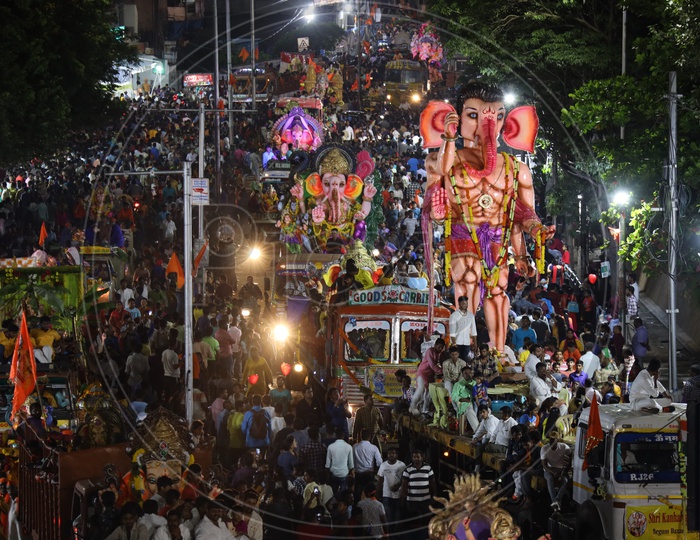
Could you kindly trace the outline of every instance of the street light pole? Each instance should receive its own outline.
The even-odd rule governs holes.
[[[227,101],[229,110],[228,113],[228,131],[229,141],[233,140],[233,134],[232,132],[233,128],[232,95],[231,79],[232,73],[232,62],[231,39],[230,0],[226,0],[226,40],[227,62]]]
[[[214,110],[218,112],[215,115],[215,134],[216,158],[215,173],[216,177],[215,182],[215,189],[217,196],[221,193],[220,176],[220,117],[218,113],[220,94],[219,88],[220,84],[219,48],[218,40],[219,38],[218,15],[218,0],[214,0],[214,17],[215,39],[215,75]]]
[[[676,109],[677,105],[677,81],[676,72],[669,72],[669,106],[670,126],[669,149],[669,166],[668,170],[669,184],[669,196],[671,207],[669,223],[669,260],[668,264],[669,284],[669,373],[669,380],[671,392],[677,390],[678,383],[677,364],[676,319],[677,312],[676,299],[676,275],[678,212],[677,173],[676,149],[677,125]]]
[[[620,254],[620,249],[626,239],[626,226],[625,209],[624,206],[621,210],[619,225],[618,265],[618,291],[619,317],[625,339],[626,341],[628,333],[626,322],[626,284],[625,261]]]
[[[191,163],[185,161],[183,175],[184,209],[183,229],[184,239],[184,271],[185,275],[184,292],[184,339],[185,369],[185,409],[187,424],[191,425],[193,418],[193,309],[192,246],[192,225],[191,196],[192,192],[191,183]]]
[[[251,14],[251,67],[252,65],[251,74],[251,85],[252,90],[251,94],[252,98],[252,110],[257,111],[256,98],[256,69],[255,46],[255,0],[250,0]]]

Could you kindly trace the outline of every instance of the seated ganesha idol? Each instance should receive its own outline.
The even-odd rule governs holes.
[[[194,443],[186,422],[162,407],[148,414],[142,425],[130,437],[132,456],[132,470],[122,477],[122,492],[127,499],[141,503],[156,494],[156,483],[159,477],[166,476],[173,480],[175,489],[181,487],[183,471],[193,462]]]
[[[372,181],[363,182],[374,171],[374,162],[366,151],[358,154],[356,174],[353,173],[354,159],[348,151],[339,146],[330,145],[320,149],[315,160],[315,168],[318,172],[311,173],[303,182],[299,181],[291,190],[292,196],[298,200],[300,212],[310,211],[313,232],[320,247],[325,250],[328,239],[332,236],[344,244],[352,243],[355,239],[364,240],[366,234],[365,219],[371,209],[371,202],[377,191]],[[362,193],[362,203],[356,200]]]

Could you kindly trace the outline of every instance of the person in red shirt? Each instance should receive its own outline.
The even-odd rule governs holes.
[[[124,307],[122,302],[118,301],[115,308],[111,313],[108,320],[109,325],[113,327],[116,332],[120,332],[121,328],[123,324],[123,320],[124,316],[127,312]]]
[[[587,323],[591,325],[592,327],[595,326],[596,320],[596,310],[597,304],[593,298],[590,290],[584,290],[584,297],[582,301],[582,305],[581,322],[585,324]]]

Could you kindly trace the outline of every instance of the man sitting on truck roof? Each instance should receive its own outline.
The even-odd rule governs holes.
[[[659,371],[662,362],[655,358],[650,360],[648,367],[639,373],[632,384],[629,397],[633,409],[651,413],[657,413],[663,410],[669,409],[671,405],[671,397],[662,384],[658,381]]]
[[[47,316],[40,317],[40,327],[31,330],[30,335],[37,345],[34,351],[36,361],[42,363],[51,363],[55,353],[55,347],[58,342],[62,340],[62,336],[55,330],[51,326],[51,318]]]
[[[0,362],[4,363],[8,363],[12,358],[18,333],[19,333],[19,327],[14,322],[10,322],[4,325],[4,329],[0,334]]]

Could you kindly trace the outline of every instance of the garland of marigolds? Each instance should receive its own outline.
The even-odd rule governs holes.
[[[445,285],[449,287],[451,284],[451,249],[445,249],[444,257],[445,273]],[[444,232],[446,241],[446,245],[449,238],[450,238],[452,229],[452,204],[447,204],[446,218],[444,225]]]
[[[493,267],[489,268],[486,264],[476,231],[470,224],[474,222],[473,210],[471,204],[467,204],[468,212],[468,219],[464,211],[461,212],[464,223],[470,234],[481,264],[482,281],[486,282],[487,297],[491,299],[491,291],[499,282],[500,270],[507,258],[513,223],[518,191],[518,180],[519,166],[516,160],[514,167],[512,196],[504,191],[503,204],[504,221],[503,225],[504,235],[499,252]],[[453,172],[450,176],[453,194],[458,205],[463,208],[461,198]],[[505,188],[507,189],[510,172],[510,160],[508,154],[502,153],[505,160]],[[463,167],[464,178],[468,178],[467,169]]]
[[[543,275],[545,271],[545,231],[541,226],[537,232],[535,238],[535,257],[537,270],[539,275]]]

